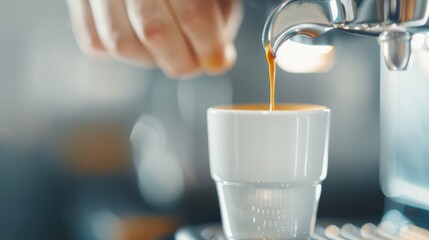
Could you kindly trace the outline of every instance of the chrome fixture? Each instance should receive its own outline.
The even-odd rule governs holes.
[[[377,36],[382,50],[387,67],[391,70],[405,70],[408,65],[411,53],[411,38],[414,33],[429,31],[429,0],[286,0],[271,13],[266,22],[263,32],[262,39],[264,47],[269,43],[274,56],[280,45],[289,39],[297,35],[306,36],[312,38],[316,38],[321,35],[332,30],[338,30],[361,35]]]

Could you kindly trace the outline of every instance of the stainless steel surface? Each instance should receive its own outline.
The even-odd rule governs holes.
[[[280,45],[287,40],[297,35],[303,35],[308,37],[315,38],[331,30],[338,30],[356,34],[374,36],[379,36],[379,41],[382,48],[387,67],[391,70],[405,70],[408,65],[409,59],[411,55],[410,46],[410,41],[413,34],[424,31],[429,31],[429,25],[428,21],[429,13],[429,0],[287,0],[274,10],[268,18],[263,31],[262,40],[263,45],[270,44],[273,54],[275,55]]]
[[[416,226],[401,214],[396,211],[389,211],[384,216],[381,222],[377,225],[370,223],[360,224],[343,222],[338,224],[338,221],[327,219],[322,219],[315,228],[310,240],[398,240],[402,239],[407,240],[429,240],[429,231],[425,229]],[[183,227],[176,232],[175,237],[176,240],[228,240],[223,233],[222,226],[215,223],[213,224],[190,226]]]
[[[340,23],[344,20],[341,15],[333,15],[328,1],[310,1],[291,0],[286,1],[273,11],[273,12],[268,18],[265,25],[262,37],[263,45],[270,44],[272,51],[274,55],[282,43],[296,35],[302,35],[314,38],[328,31],[333,29],[332,23],[333,19]],[[336,13],[340,13],[341,11],[337,9]]]
[[[393,31],[385,31],[381,33],[378,39],[381,47],[384,58],[386,64],[390,70],[402,70],[407,68],[410,59],[411,53],[411,38],[409,32],[405,31],[391,30]]]

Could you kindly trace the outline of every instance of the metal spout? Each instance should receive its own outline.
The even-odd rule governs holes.
[[[409,33],[405,31],[399,31],[395,30],[391,31],[389,30],[382,33],[378,38],[386,64],[389,70],[397,71],[401,71],[406,70],[408,65],[411,54],[411,37]]]
[[[332,3],[337,1],[335,0],[322,1],[318,0],[287,0],[273,11],[268,18],[265,24],[262,37],[262,43],[264,47],[269,43],[273,54],[275,56],[280,45],[291,38],[297,35],[302,35],[315,38],[324,33],[333,29],[333,23],[339,23],[344,21],[344,16],[341,15],[342,11],[339,9],[332,11],[331,7],[338,5]]]
[[[410,42],[413,34],[420,32],[429,31],[429,0],[350,0],[287,0],[274,10],[267,20],[263,31],[262,40],[264,47],[269,43],[274,57],[280,45],[291,38],[296,35],[303,35],[315,38],[325,33],[334,29],[351,33],[370,36],[378,36],[379,41],[386,64],[389,69],[394,71],[405,70],[409,65],[411,53],[411,46]]]

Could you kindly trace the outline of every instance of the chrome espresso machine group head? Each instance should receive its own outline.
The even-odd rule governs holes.
[[[286,0],[272,12],[268,18],[264,28],[262,39],[264,46],[270,44],[272,52],[275,56],[279,47],[287,40],[298,35],[316,38],[321,35],[332,30],[338,30],[361,35],[376,36],[378,38],[387,67],[391,70],[404,70],[407,68],[411,54],[411,40],[414,34],[421,33],[429,31],[429,0]],[[425,42],[423,47],[428,48],[429,42]]]

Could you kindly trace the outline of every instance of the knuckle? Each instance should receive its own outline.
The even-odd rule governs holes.
[[[134,53],[138,43],[132,39],[125,37],[119,37],[111,43],[109,49],[112,53],[113,54],[123,57],[125,57],[132,56]]]
[[[183,11],[179,15],[180,21],[187,27],[193,29],[200,29],[208,27],[205,23],[207,22],[207,19],[210,15],[208,7],[205,5],[203,0],[202,3],[195,3],[195,2],[184,7]]]
[[[159,20],[151,20],[144,23],[143,24],[143,35],[146,41],[151,42],[156,42],[165,41],[168,37],[169,32],[169,28],[166,23],[163,22]]]

